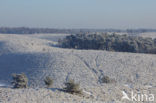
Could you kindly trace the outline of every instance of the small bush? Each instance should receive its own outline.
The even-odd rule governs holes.
[[[107,76],[103,76],[101,79],[101,82],[104,83],[112,83],[116,82],[115,79],[112,79]]]
[[[44,79],[45,86],[46,85],[48,88],[51,87],[53,83],[53,79],[48,76]]]
[[[103,76],[101,80],[103,84],[104,83],[110,83],[111,80],[110,79],[108,76]]]
[[[80,84],[75,83],[74,80],[69,80],[69,81],[65,83],[65,87],[66,86],[64,89],[65,91],[72,94],[76,93],[77,94],[82,94],[82,90],[80,88]]]
[[[28,86],[27,87],[28,83],[28,79],[27,76],[23,73],[21,74],[12,74],[12,79],[13,79],[12,83],[14,88],[27,88]]]

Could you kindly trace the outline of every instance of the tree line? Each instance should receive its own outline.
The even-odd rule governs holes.
[[[124,30],[118,29],[63,29],[47,28],[36,28],[20,27],[0,27],[0,33],[7,34],[31,34],[46,33],[60,33],[73,34],[82,33],[86,33],[101,32],[99,33],[106,32],[116,32],[120,33],[121,32],[125,32],[130,34],[134,34],[146,32],[156,32],[156,29],[128,29]]]
[[[78,34],[74,35],[66,36],[67,37],[59,41],[59,46],[65,48],[85,49],[102,50],[113,51],[120,52],[124,52],[141,53],[149,53],[156,54],[156,39],[149,38],[145,38],[137,36],[122,35],[118,35],[114,33],[112,34],[103,33],[101,34]]]

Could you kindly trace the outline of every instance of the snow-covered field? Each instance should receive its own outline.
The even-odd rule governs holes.
[[[57,47],[57,40],[64,37],[69,34],[42,34],[26,35],[4,34],[0,34],[0,84],[9,84],[11,80],[11,73],[20,73],[25,72],[29,79],[29,85],[30,89],[24,89],[16,90],[5,88],[0,87],[0,103],[55,103],[58,99],[58,103],[64,103],[63,101],[74,103],[79,103],[84,101],[84,103],[91,103],[92,99],[94,102],[101,103],[105,101],[109,103],[118,103],[118,101],[121,101],[122,93],[123,90],[129,92],[132,90],[134,91],[139,90],[141,91],[145,89],[150,92],[156,93],[156,59],[156,55],[148,54],[127,53],[117,52],[100,51],[92,50],[83,50],[65,49]],[[80,83],[82,89],[84,89],[90,93],[94,95],[94,98],[89,97],[81,97],[65,93],[58,91],[53,91],[44,89],[45,86],[43,81],[46,76],[51,76],[54,80],[53,88],[60,88],[64,87],[64,82],[70,79],[74,79],[75,81]],[[100,78],[105,75],[111,78],[115,79],[118,83],[108,84],[100,84]],[[44,98],[43,101],[39,101],[38,97],[39,98]],[[43,88],[41,89],[34,89],[36,88]],[[51,101],[54,100],[55,102]],[[129,103],[128,102],[123,103]]]

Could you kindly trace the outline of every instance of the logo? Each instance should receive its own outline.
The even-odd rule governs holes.
[[[128,94],[124,91],[122,91],[123,96],[122,96],[121,100],[125,100],[137,102],[144,102],[142,101],[149,102],[153,102],[155,97],[154,98],[154,94],[147,94],[135,93],[132,91],[131,90],[131,94],[129,97]]]

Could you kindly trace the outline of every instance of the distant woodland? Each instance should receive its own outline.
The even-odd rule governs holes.
[[[20,27],[16,27],[12,28],[8,27],[0,27],[0,33],[7,34],[31,34],[46,33],[62,33],[73,34],[82,33],[86,33],[101,32],[99,33],[104,32],[116,32],[120,33],[121,32],[125,32],[131,34],[135,34],[147,32],[156,32],[156,29],[129,29],[125,30],[115,29],[62,29],[46,28],[36,28]]]
[[[102,50],[113,51],[120,52],[124,52],[141,53],[147,53],[156,54],[156,39],[149,38],[145,38],[137,36],[119,35],[114,34],[116,33],[110,34],[104,33],[102,34],[78,34],[74,35],[66,36],[67,37],[59,41],[60,48],[61,47],[66,48],[83,49]]]

